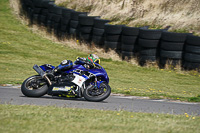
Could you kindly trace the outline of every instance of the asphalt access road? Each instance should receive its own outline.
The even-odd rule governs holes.
[[[180,102],[174,101],[174,102],[166,100],[160,100],[144,99],[140,99],[137,97],[133,97],[113,96],[113,95],[109,97],[109,98],[102,102],[90,102],[85,100],[84,98],[74,99],[67,98],[53,97],[46,95],[42,97],[38,98],[25,97],[21,92],[20,87],[6,87],[0,86],[0,103],[3,104],[25,105],[32,105],[53,106],[60,106],[64,107],[81,108],[91,109],[106,110],[117,110],[115,111],[124,110],[133,112],[137,112],[158,113],[179,114],[189,113],[187,114],[194,115],[200,115],[200,103],[194,103]]]

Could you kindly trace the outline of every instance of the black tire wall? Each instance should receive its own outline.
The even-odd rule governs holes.
[[[121,49],[122,59],[131,59],[134,55],[136,51],[135,48],[137,43],[139,32],[139,28],[134,27],[130,27],[124,26],[122,28],[121,43]]]
[[[183,67],[186,69],[190,70],[194,69],[198,69],[199,71],[200,67],[200,37],[191,35],[188,35],[186,39],[186,43],[184,51],[183,60]]]
[[[182,65],[182,61],[184,53],[184,49],[186,38],[188,34],[186,33],[176,33],[164,31],[165,32],[162,32],[160,48],[159,52],[160,56],[160,65],[161,67],[165,67],[166,64],[169,64],[174,67],[177,65]],[[172,63],[169,63],[170,62]]]
[[[92,33],[92,44],[93,42],[95,46],[103,48],[101,47],[104,47],[105,41],[105,28],[104,28],[106,23],[111,22],[108,20],[97,18],[95,18],[94,21],[94,25]]]
[[[94,19],[99,18],[101,17],[97,16],[83,16],[79,15],[79,26],[80,24],[79,31],[80,31],[79,34],[80,39],[85,42],[90,43],[91,43],[92,39],[92,35],[94,23]]]
[[[139,64],[142,65],[146,65],[144,64],[148,61],[153,61],[155,62],[157,60],[159,55],[158,54],[159,44],[162,33],[165,30],[163,29],[156,30],[140,28],[139,33],[139,37],[138,44],[140,48],[139,55]]]
[[[104,25],[105,33],[105,49],[107,50],[111,49],[116,51],[119,54],[121,54],[121,37],[122,29],[123,25],[112,25],[107,23]]]
[[[200,69],[200,37],[187,33],[179,33],[169,32],[165,29],[155,29],[157,30],[148,29],[148,26],[142,27],[130,27],[123,25],[113,25],[109,24],[110,20],[100,19],[100,16],[88,16],[88,12],[78,12],[72,9],[57,6],[52,0],[21,0],[22,14],[25,14],[30,21],[30,25],[35,24],[43,26],[47,28],[47,30],[50,34],[54,34],[59,39],[72,36],[76,38],[86,42],[89,44],[93,44],[98,47],[102,47],[106,49],[106,50],[111,49],[115,50],[123,59],[127,58],[130,59],[137,56],[141,65],[143,65],[147,61],[154,61],[159,60],[160,67],[164,67],[169,59],[175,67],[180,61],[184,69]]]

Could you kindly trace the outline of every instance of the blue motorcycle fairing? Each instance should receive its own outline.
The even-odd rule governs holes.
[[[93,69],[87,69],[82,65],[76,64],[78,65],[71,66],[73,67],[65,72],[69,73],[72,72],[79,75],[81,73],[76,72],[76,70],[87,71],[92,74],[93,74],[98,77],[101,77],[101,80],[106,82],[109,83],[109,78],[106,71],[105,70],[105,69],[98,64],[95,63],[95,65],[98,65],[100,69],[95,68]],[[86,80],[90,78],[89,77],[84,75],[82,75]]]
[[[67,68],[67,69],[72,67],[73,65],[74,64],[70,61],[67,65],[61,65],[63,64],[58,65],[59,70],[60,69]]]
[[[81,64],[77,64],[72,66],[69,70],[65,71],[65,73],[70,73],[72,72],[79,75],[81,74],[78,72],[76,72],[76,70],[87,71],[92,74],[93,74],[98,77],[101,77],[101,80],[106,82],[109,83],[109,78],[107,74],[107,73],[103,67],[96,63],[93,63],[98,66],[99,66],[100,69],[94,68],[96,69],[86,69],[82,64],[81,62]],[[45,65],[41,65],[40,68],[42,68],[43,71],[52,70],[56,67],[49,64],[43,64]],[[88,78],[89,80],[89,77],[85,75],[80,75],[83,77],[87,80]]]
[[[52,70],[56,67],[50,64],[45,64],[40,66],[39,66],[43,71]]]

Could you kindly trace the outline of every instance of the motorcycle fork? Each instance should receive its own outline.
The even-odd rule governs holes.
[[[86,88],[85,86],[85,82],[82,87],[79,88],[79,89],[81,93],[81,97],[83,93]]]
[[[97,85],[97,77],[95,77],[95,81],[94,84],[95,82],[95,87],[99,87]]]

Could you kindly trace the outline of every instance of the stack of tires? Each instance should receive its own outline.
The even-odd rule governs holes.
[[[47,28],[49,33],[51,33],[51,32],[53,28],[53,17],[54,13],[53,10],[54,12],[54,7],[55,7],[57,6],[53,3],[49,3],[48,10],[48,14],[46,20],[47,24],[46,22]]]
[[[22,9],[25,13],[29,20],[32,22],[33,13],[34,5],[32,1],[30,0],[23,0],[21,1],[22,5]]]
[[[104,39],[105,34],[105,30],[103,29],[105,29],[104,25],[109,22],[111,21],[109,20],[102,19],[96,18],[94,20],[94,24],[92,37],[92,41],[95,45],[99,47],[103,47],[104,45],[105,37]]]
[[[189,70],[193,69],[197,69],[200,70],[200,37],[191,35],[188,35],[186,41],[185,50],[184,57],[183,62],[184,60],[183,66],[184,68]]]
[[[35,22],[39,24],[39,17],[41,13],[42,9],[42,2],[44,1],[40,0],[32,0],[34,6],[33,13],[33,22]]]
[[[52,24],[51,22],[54,32],[54,33],[58,38],[59,36],[60,22],[62,15],[62,7],[54,6],[53,6],[52,10],[53,8],[53,15],[51,20]]]
[[[160,66],[163,67],[167,64],[174,66],[181,64],[181,62],[183,54],[184,45],[186,38],[188,34],[186,33],[180,33],[166,32],[166,31],[162,33],[160,48]]]
[[[78,37],[79,29],[79,15],[83,16],[87,16],[87,12],[78,12],[74,11],[76,12],[71,12],[71,18],[70,22],[69,33],[71,36]]]
[[[28,1],[30,2],[30,0],[24,0],[20,0],[20,4],[22,9],[21,11],[23,11],[21,12],[26,14],[28,11],[28,5],[25,3]]]
[[[81,16],[80,14],[79,19],[80,27],[79,36],[81,40],[86,42],[89,43],[91,42],[92,38],[92,34],[94,23],[94,19],[96,18],[100,18],[96,16]]]
[[[139,32],[139,36],[138,45],[140,46],[139,57],[139,64],[143,65],[148,61],[156,61],[157,57],[157,52],[159,45],[159,43],[163,29],[153,30],[155,29],[146,29],[140,28]]]
[[[123,25],[112,25],[107,23],[106,25],[105,23],[105,46],[106,50],[110,49],[115,50],[119,55],[121,52],[121,34]]]
[[[71,18],[71,13],[75,11],[74,10],[65,8],[66,9],[62,9],[62,14],[61,23],[60,30],[63,37],[64,37],[69,34],[69,26]]]
[[[122,29],[121,45],[121,49],[122,59],[125,59],[127,57],[129,59],[131,59],[134,54],[134,52],[135,44],[136,44],[139,33],[139,28],[133,27],[131,27],[123,26]]]
[[[47,25],[47,21],[48,11],[49,4],[53,4],[55,2],[49,1],[42,1],[42,9],[41,13],[39,17],[39,20],[40,24],[46,26]]]

